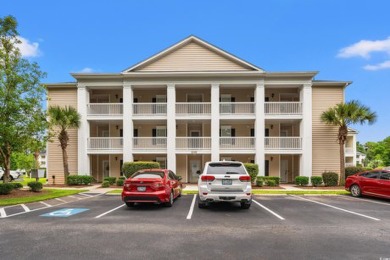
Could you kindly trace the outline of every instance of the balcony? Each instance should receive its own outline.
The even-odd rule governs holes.
[[[134,137],[133,140],[133,149],[136,150],[154,151],[166,151],[167,147],[167,138],[165,137]]]
[[[355,154],[354,153],[354,149],[351,147],[345,147],[344,152],[345,150],[345,156],[354,156]]]
[[[87,148],[89,153],[121,153],[123,150],[123,138],[121,137],[91,137],[87,139]]]
[[[255,103],[253,102],[221,102],[220,105],[220,114],[223,115],[254,115],[255,113]]]
[[[91,103],[87,104],[87,116],[91,119],[97,118],[106,119],[122,119],[123,111],[123,104],[119,103]]]
[[[293,150],[301,150],[302,148],[302,138],[300,137],[265,137],[265,150],[268,151],[274,150],[278,151],[281,151],[286,150],[284,151]]]
[[[255,138],[253,137],[220,137],[219,146],[220,144],[220,150],[254,150],[255,148]]]
[[[166,116],[167,114],[167,104],[165,103],[137,103],[133,104],[133,115],[136,116]]]
[[[211,137],[177,137],[176,140],[176,149],[179,150],[210,150],[211,148]]]
[[[302,114],[302,102],[265,102],[265,115],[276,116],[284,116],[288,115],[293,116],[301,116]]]
[[[211,103],[201,102],[196,102],[198,103],[192,102],[179,102],[177,103],[176,104],[176,114],[177,116],[196,117],[207,117],[209,118],[211,114]]]

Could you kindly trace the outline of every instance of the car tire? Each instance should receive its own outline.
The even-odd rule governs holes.
[[[198,203],[198,208],[202,209],[207,207],[207,203],[204,201],[199,200]]]
[[[250,201],[249,203],[247,202],[241,202],[241,208],[244,209],[249,209],[251,205]]]
[[[361,187],[360,189],[359,185],[355,184],[351,186],[350,189],[351,195],[354,197],[360,197],[361,195]]]
[[[182,195],[182,190],[180,190],[178,197],[181,197]]]
[[[135,202],[126,202],[126,206],[130,208],[134,207],[135,206]]]
[[[171,191],[169,199],[169,202],[165,203],[164,205],[167,207],[172,207],[174,202],[174,196],[173,191]]]

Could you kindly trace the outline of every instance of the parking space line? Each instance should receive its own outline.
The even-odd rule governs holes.
[[[348,213],[356,215],[367,218],[372,220],[379,221],[381,220],[367,215],[366,215],[352,211],[341,208],[324,203],[313,200],[312,200],[298,196],[294,195],[290,195],[290,196],[299,198],[300,199],[315,203],[321,205],[335,209]]]
[[[252,199],[252,201],[261,207],[266,210],[270,213],[272,214],[281,220],[285,220],[286,219],[282,217],[273,211],[261,204],[255,200]]]
[[[192,218],[192,214],[193,214],[194,207],[196,200],[197,195],[195,193],[191,204],[190,209],[186,218],[188,220]]]
[[[0,218],[4,218],[8,216],[7,215],[4,208],[0,208]]]
[[[67,201],[57,198],[54,199],[57,200],[61,202],[66,203]]]
[[[88,197],[93,197],[93,195],[86,194],[82,193],[77,194],[80,195],[82,195]]]
[[[40,201],[40,203],[48,207],[52,207],[53,206],[49,204],[42,201]]]
[[[390,206],[390,204],[388,203],[372,200],[361,198],[349,197],[345,196],[344,198],[344,196],[340,196],[341,198],[346,199],[350,201],[364,201],[372,203],[377,204],[388,206]]]
[[[29,212],[31,210],[24,204],[20,204],[21,206],[25,211],[25,212]]]
[[[108,214],[126,205],[124,204],[121,205],[115,208],[101,214],[95,217],[95,218],[99,218]]]
[[[70,195],[69,197],[68,195],[68,197],[80,200],[81,198]]]

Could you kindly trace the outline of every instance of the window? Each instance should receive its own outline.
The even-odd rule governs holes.
[[[390,172],[382,172],[380,178],[381,179],[386,180],[390,180]]]
[[[176,180],[177,178],[175,174],[171,171],[169,171],[168,178],[172,180]]]
[[[208,165],[207,174],[246,174],[244,167],[241,163],[228,163],[230,162],[225,163],[221,162],[222,163],[211,163]]]
[[[150,171],[146,172],[137,172],[132,175],[131,178],[163,178],[164,176],[164,172],[160,171],[152,172],[153,171]]]
[[[367,172],[360,175],[361,176],[367,178],[373,179],[377,179],[379,175],[379,172]]]

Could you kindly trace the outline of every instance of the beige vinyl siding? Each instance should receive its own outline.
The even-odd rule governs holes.
[[[155,61],[145,65],[134,71],[247,71],[252,69],[238,64],[231,59],[222,56],[211,50],[196,43],[192,42],[166,55]]]
[[[312,102],[313,106],[312,115],[312,136],[313,144],[312,151],[313,149],[312,157],[313,161],[312,176],[320,176],[325,171],[333,171],[339,173],[340,169],[340,160],[339,145],[337,141],[338,127],[326,125],[321,121],[320,115],[329,108],[343,101],[343,88],[339,87],[327,87],[319,88],[314,87],[312,91]]]
[[[62,152],[58,139],[55,137],[52,142],[48,142],[48,166],[47,170],[49,183],[53,183],[53,179],[52,176],[55,176],[55,184],[63,184],[65,180],[64,179],[63,161]],[[54,88],[48,90],[48,106],[54,105],[63,106],[71,106],[77,109],[77,88]],[[69,143],[67,149],[69,168],[69,172],[76,175],[78,167],[78,148],[77,129],[68,129],[69,137]]]

